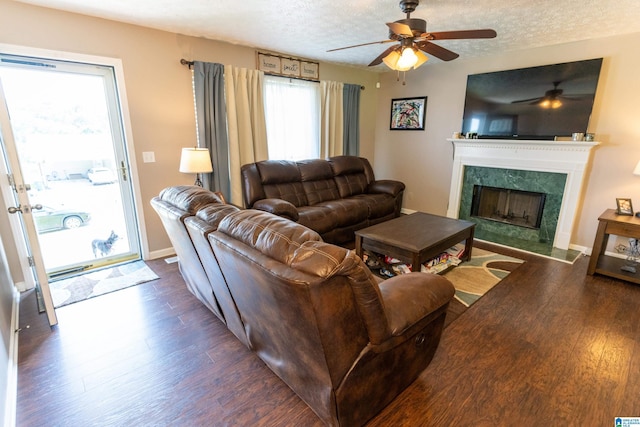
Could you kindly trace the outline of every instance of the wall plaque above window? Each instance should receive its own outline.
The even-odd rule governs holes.
[[[287,57],[269,53],[257,52],[257,68],[266,73],[272,75],[298,78],[308,80],[319,81],[319,63],[295,58]]]

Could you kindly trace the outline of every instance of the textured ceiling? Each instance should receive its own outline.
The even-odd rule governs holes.
[[[387,23],[406,18],[396,0],[280,0],[276,1],[256,0],[106,0],[97,1],[77,0],[16,0],[26,3],[114,20],[177,33],[233,43],[309,59],[359,66],[366,66],[390,45],[373,45],[326,53],[328,49],[388,39]],[[496,30],[498,35],[496,39],[443,41],[437,43],[460,54],[460,58],[470,58],[498,52],[523,49],[622,34],[640,32],[640,0],[423,0],[411,17],[426,19],[428,31],[438,31],[489,28]],[[378,70],[385,71],[384,65],[379,65]]]

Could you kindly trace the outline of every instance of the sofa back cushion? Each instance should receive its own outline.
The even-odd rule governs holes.
[[[243,244],[253,248],[279,262],[288,265],[295,251],[305,241],[322,241],[320,235],[316,232],[287,219],[257,210],[248,209],[226,216],[221,222],[218,230],[232,237]]]
[[[329,159],[335,177],[335,181],[341,198],[345,198],[351,196],[365,193],[370,182],[374,181],[373,172],[369,163],[366,159],[354,156],[337,156]]]
[[[309,205],[314,205],[321,202],[339,199],[340,195],[334,179],[334,173],[330,165],[326,160],[316,159],[297,161],[300,172],[303,187]]]
[[[300,171],[297,164],[293,161],[273,160],[268,160],[256,163],[260,177],[264,192],[265,198],[273,198],[285,200],[291,203],[296,207],[309,205],[302,184]]]
[[[160,192],[158,199],[171,205],[177,209],[184,211],[184,214],[188,214],[195,215],[197,211],[208,204],[216,203],[225,203],[219,194],[210,191],[198,186],[190,185],[177,186],[167,187]]]

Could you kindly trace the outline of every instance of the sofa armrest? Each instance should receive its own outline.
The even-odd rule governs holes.
[[[299,215],[296,207],[291,203],[285,200],[279,199],[269,198],[256,201],[253,205],[253,209],[255,209],[271,213],[279,216],[284,217],[297,222],[299,218]]]
[[[368,189],[368,193],[384,193],[389,194],[395,197],[405,189],[405,184],[399,181],[391,180],[378,180],[370,183]]]
[[[455,294],[455,289],[449,280],[439,275],[417,272],[413,272],[388,279],[379,284],[390,333],[389,339],[399,338],[403,341],[406,337],[411,336],[416,328],[422,329],[425,324],[433,320],[430,314],[437,312],[442,308],[446,307]]]

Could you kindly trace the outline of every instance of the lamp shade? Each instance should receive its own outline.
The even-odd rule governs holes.
[[[179,171],[185,173],[208,173],[213,171],[213,170],[208,148],[183,148],[182,150]]]
[[[636,175],[640,175],[640,160],[635,167],[633,171],[633,174]]]
[[[383,58],[383,62],[390,68],[397,71],[409,71],[411,68],[416,69],[427,61],[428,57],[418,50],[411,47],[403,47],[402,49],[393,51]]]

